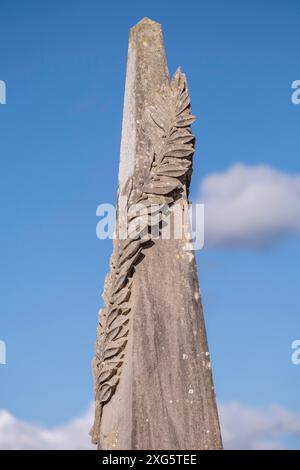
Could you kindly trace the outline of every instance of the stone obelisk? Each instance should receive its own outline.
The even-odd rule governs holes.
[[[163,216],[175,206],[182,208],[187,203],[195,139],[190,128],[195,116],[191,115],[190,99],[185,76],[179,69],[170,81],[160,25],[145,17],[130,30],[122,135],[120,163],[116,238],[110,264],[110,271],[106,279],[103,296],[105,305],[100,314],[95,358],[93,363],[96,407],[95,420],[91,433],[93,441],[101,449],[142,449],[146,450],[221,449],[222,445],[196,267],[193,249],[189,235],[179,237],[162,237]],[[169,224],[173,226],[175,222],[171,215]],[[143,212],[137,209],[142,204]]]

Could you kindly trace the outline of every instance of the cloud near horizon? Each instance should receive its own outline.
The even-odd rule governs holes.
[[[205,204],[205,246],[215,248],[237,248],[260,249],[268,248],[288,237],[300,234],[300,174],[292,175],[278,170],[266,165],[250,166],[238,163],[230,167],[227,171],[210,174],[204,178],[199,189],[198,202]]]
[[[283,407],[276,405],[265,408],[257,408],[243,405],[238,402],[234,401],[219,405],[219,411],[224,445],[225,449],[282,449],[286,447],[283,440],[286,436],[290,436],[299,441],[298,449],[300,446],[300,414],[295,414]],[[90,405],[87,411],[77,418],[62,426],[51,428],[44,427],[22,421],[16,418],[6,410],[0,410],[0,449],[5,450],[83,450],[96,449],[91,443],[88,434],[93,418],[93,405]]]
[[[19,420],[6,410],[0,410],[0,450],[84,450],[95,449],[95,446],[92,445],[88,434],[91,427],[93,412],[93,407],[91,404],[89,409],[77,418],[64,425],[56,427],[49,428]]]

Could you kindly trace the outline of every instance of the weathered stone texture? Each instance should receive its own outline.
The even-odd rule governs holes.
[[[190,241],[187,237],[181,240],[170,240],[156,239],[150,246],[141,248],[142,257],[137,260],[129,277],[131,283],[130,311],[127,325],[127,342],[124,348],[121,368],[117,372],[118,379],[101,410],[101,419],[97,423],[95,443],[102,449],[218,449],[222,446],[199,288],[194,253],[190,248]],[[166,138],[160,127],[146,118],[154,109],[158,99],[164,107],[161,113],[173,113],[178,89],[178,106],[183,108],[180,119],[185,119],[187,123],[177,125],[177,131],[183,133],[181,151],[191,155],[177,160],[170,159],[170,168],[174,168],[174,161],[178,161],[180,190],[174,200],[181,205],[186,203],[190,173],[193,137],[189,127],[192,120],[189,104],[184,108],[183,99],[189,100],[184,74],[177,72],[171,84],[166,63],[160,24],[146,18],[132,28],[130,35],[124,108],[119,179],[119,195],[129,196],[129,188],[133,188],[130,201],[143,194],[149,198],[166,197],[157,195],[155,183],[149,183],[149,174],[157,171],[150,161],[153,151],[155,162],[165,157],[163,147]],[[119,214],[125,210],[126,201],[119,201]],[[95,369],[96,379],[102,364],[96,362]],[[171,181],[171,186],[174,179],[163,176],[161,181]],[[107,285],[110,290],[114,280],[110,278]],[[153,194],[146,190],[149,185],[153,188]],[[192,143],[183,143],[189,139]]]

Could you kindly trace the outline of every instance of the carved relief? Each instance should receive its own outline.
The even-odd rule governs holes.
[[[190,98],[184,74],[178,69],[169,85],[165,86],[154,99],[153,105],[147,109],[142,125],[145,134],[150,143],[151,153],[148,160],[149,164],[148,175],[141,184],[135,184],[134,180],[130,178],[127,203],[127,219],[125,223],[128,229],[128,237],[124,241],[117,236],[114,245],[114,249],[110,264],[110,272],[106,278],[103,297],[105,305],[104,309],[100,312],[97,338],[96,353],[93,363],[93,369],[95,384],[95,398],[96,402],[95,419],[91,434],[93,443],[99,444],[100,425],[103,406],[111,399],[119,382],[123,364],[130,325],[130,299],[135,267],[138,261],[144,256],[143,249],[145,245],[152,242],[151,235],[155,223],[159,229],[160,219],[155,217],[155,222],[149,216],[159,213],[174,203],[188,187],[190,178],[195,139],[190,128],[195,119],[190,113]],[[141,212],[141,203],[143,208]]]

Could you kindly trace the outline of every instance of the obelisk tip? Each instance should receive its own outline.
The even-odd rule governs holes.
[[[130,29],[132,29],[139,28],[145,26],[152,25],[152,26],[156,25],[160,27],[161,27],[160,23],[157,22],[147,17],[145,17],[143,18]]]

